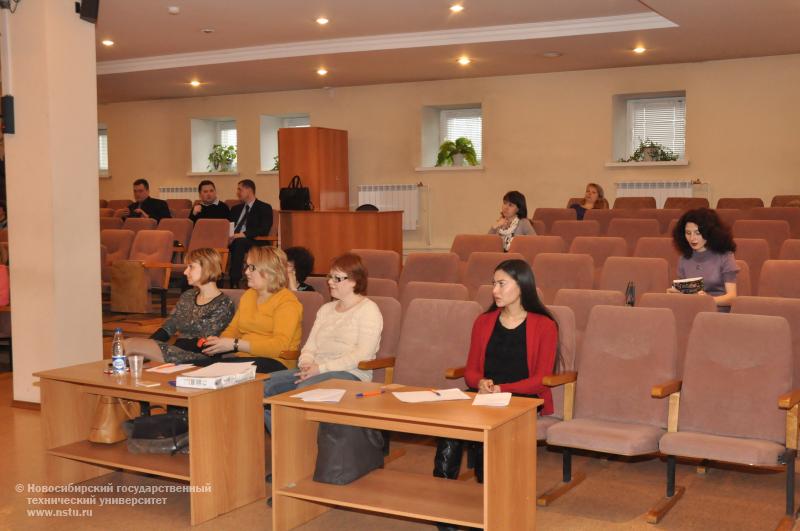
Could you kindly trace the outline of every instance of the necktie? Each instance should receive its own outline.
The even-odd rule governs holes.
[[[234,233],[240,233],[246,224],[247,218],[249,213],[250,207],[249,205],[245,205],[243,215],[235,227]]]

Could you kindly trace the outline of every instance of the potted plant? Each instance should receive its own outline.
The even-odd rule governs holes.
[[[619,159],[619,162],[631,162],[654,161],[673,161],[678,160],[678,155],[674,153],[660,144],[656,143],[649,139],[641,141],[638,147],[628,159]]]
[[[231,171],[234,163],[237,157],[237,150],[235,145],[224,146],[216,143],[213,147],[211,152],[208,157],[209,162],[208,171]]]
[[[462,166],[466,162],[469,166],[474,166],[478,165],[477,156],[471,140],[465,137],[458,137],[455,141],[445,140],[440,146],[437,158],[436,166]]]

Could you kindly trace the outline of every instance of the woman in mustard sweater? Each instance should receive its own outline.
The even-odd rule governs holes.
[[[286,255],[279,249],[268,247],[252,247],[247,255],[244,274],[250,287],[242,296],[233,319],[220,336],[207,338],[203,352],[210,355],[232,352],[238,357],[256,358],[259,372],[270,372],[296,366],[293,362],[278,359],[281,352],[289,350],[298,350],[300,345],[303,307],[297,298],[288,288]]]

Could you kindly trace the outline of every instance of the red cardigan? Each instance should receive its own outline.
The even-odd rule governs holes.
[[[546,316],[529,312],[526,321],[526,337],[529,377],[512,383],[501,384],[501,391],[522,394],[536,394],[544,400],[542,415],[549,415],[553,413],[553,404],[550,388],[542,384],[543,376],[552,375],[558,339],[558,332],[556,324]],[[478,389],[478,381],[484,377],[484,368],[486,348],[500,313],[499,309],[493,312],[481,314],[474,322],[469,353],[465,373],[465,380],[469,387]]]

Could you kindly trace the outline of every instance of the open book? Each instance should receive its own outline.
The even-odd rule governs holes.
[[[703,290],[704,286],[703,277],[693,277],[695,278],[679,279],[673,280],[672,283],[673,287],[682,293],[687,294],[693,294]]]

